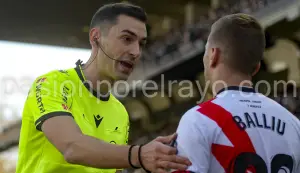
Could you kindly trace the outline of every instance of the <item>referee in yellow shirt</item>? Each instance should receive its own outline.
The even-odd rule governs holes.
[[[153,172],[166,173],[168,169],[174,169],[185,170],[190,164],[188,159],[176,155],[176,149],[168,145],[176,136],[159,137],[144,146],[128,146],[129,117],[124,107],[110,92],[110,87],[102,84],[99,88],[98,82],[105,82],[112,85],[119,80],[126,80],[141,56],[143,47],[146,42],[147,33],[146,28],[146,13],[139,7],[121,3],[104,5],[95,14],[92,19],[89,35],[89,40],[92,47],[90,59],[84,64],[77,62],[76,67],[64,70],[55,70],[36,78],[30,90],[23,111],[19,148],[19,155],[16,173],[112,173],[125,168],[141,168]]]

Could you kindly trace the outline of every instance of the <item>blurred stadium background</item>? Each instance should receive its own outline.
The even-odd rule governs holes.
[[[277,80],[292,81],[287,88],[288,92],[287,97],[283,97],[282,92],[284,88],[268,93],[265,85],[260,85],[259,91],[271,97],[290,110],[295,116],[300,117],[300,53],[300,0],[171,0],[133,0],[129,2],[144,7],[149,15],[148,29],[150,40],[142,60],[129,80],[136,79],[144,81],[149,79],[160,83],[160,87],[164,87],[165,97],[158,96],[150,99],[142,96],[140,85],[136,93],[137,97],[126,97],[120,98],[125,105],[130,115],[131,120],[130,143],[143,143],[159,135],[166,135],[174,132],[182,113],[199,101],[211,98],[210,94],[203,95],[198,91],[196,82],[191,97],[180,98],[177,91],[186,86],[177,84],[172,85],[172,93],[160,81],[163,73],[164,81],[198,81],[203,88],[204,86],[202,58],[205,44],[211,24],[220,17],[226,14],[241,12],[251,14],[258,18],[265,29],[267,42],[262,69],[255,77],[254,82],[262,79],[271,82]],[[22,109],[31,82],[39,75],[50,70],[68,68],[73,67],[77,59],[85,61],[89,58],[89,48],[88,35],[89,23],[94,12],[103,4],[117,1],[101,0],[76,0],[52,1],[48,0],[40,1],[34,0],[30,1],[0,0],[0,54],[2,61],[0,72],[0,173],[14,173],[17,159],[18,142]],[[295,90],[296,88],[297,95],[288,94]],[[277,96],[273,97],[275,91]]]

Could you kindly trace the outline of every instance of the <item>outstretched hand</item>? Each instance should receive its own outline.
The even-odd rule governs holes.
[[[167,136],[162,137],[164,136],[160,136],[153,140],[160,142],[164,144],[169,144],[173,141],[176,140],[177,136],[177,133],[174,133],[174,134]]]
[[[177,135],[175,132],[174,134],[167,136],[162,136],[158,137],[141,148],[141,160],[145,168],[151,172],[160,173],[167,173],[169,169],[182,170],[186,170],[191,164],[191,163],[187,158],[176,155],[177,154],[177,150],[173,147],[168,145],[174,140],[176,140]]]

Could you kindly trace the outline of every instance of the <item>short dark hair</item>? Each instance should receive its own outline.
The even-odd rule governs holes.
[[[96,13],[94,15],[91,21],[90,28],[97,27],[95,26],[99,26],[103,23],[116,24],[117,20],[117,19],[120,15],[124,15],[135,18],[145,23],[147,22],[147,16],[145,12],[141,7],[126,3],[113,3],[111,4],[107,4],[98,9]]]
[[[239,13],[225,16],[221,18],[213,24],[209,40],[213,44],[215,44],[223,48],[222,53],[224,53],[225,64],[226,63],[234,69],[244,74],[251,75],[257,65],[263,58],[263,53],[265,49],[265,36],[263,28],[255,18],[251,16],[246,14]]]

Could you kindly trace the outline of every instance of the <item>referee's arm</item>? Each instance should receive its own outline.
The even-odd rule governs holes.
[[[121,169],[130,167],[128,157],[129,146],[113,145],[92,137],[83,134],[71,116],[55,116],[45,121],[42,125],[41,129],[50,142],[62,153],[66,161],[73,164],[83,165],[98,168],[112,168]],[[145,167],[146,167],[153,172],[167,173],[166,169],[174,169],[185,170],[190,163],[186,158],[174,155],[177,153],[175,149],[161,143],[162,142],[166,143],[172,141],[172,136],[167,137],[160,137],[154,142],[148,143],[147,146],[143,147],[144,152],[143,160]],[[134,147],[132,151],[132,163],[136,166],[140,166],[138,159],[138,147]]]
[[[112,145],[103,141],[97,139],[93,137],[87,136],[83,134],[80,129],[74,121],[72,117],[68,116],[56,116],[45,121],[42,126],[42,130],[48,139],[63,155],[66,161],[73,164],[77,164],[100,168],[126,168],[130,166],[127,158],[129,146],[124,146]],[[137,147],[134,147],[132,153],[133,151],[133,157],[132,161],[138,166]]]
[[[107,168],[118,169],[129,168],[130,164],[128,160],[129,146],[123,145],[124,146],[110,144],[96,138],[89,136],[83,134],[73,118],[72,112],[68,110],[72,105],[72,96],[65,98],[63,95],[72,93],[72,87],[63,82],[63,81],[67,80],[59,73],[55,75],[49,75],[41,77],[34,82],[27,100],[30,111],[35,121],[36,129],[42,131],[47,139],[62,153],[65,159],[69,163],[103,169]],[[168,137],[160,137],[144,146],[141,151],[141,160],[143,161],[144,167],[153,172],[157,172],[166,173],[165,169],[179,169],[184,170],[190,162],[185,158],[176,155],[176,149],[163,144],[171,142],[172,136]],[[138,158],[138,146],[132,148],[132,156],[131,161],[134,166],[140,167],[141,165]]]

